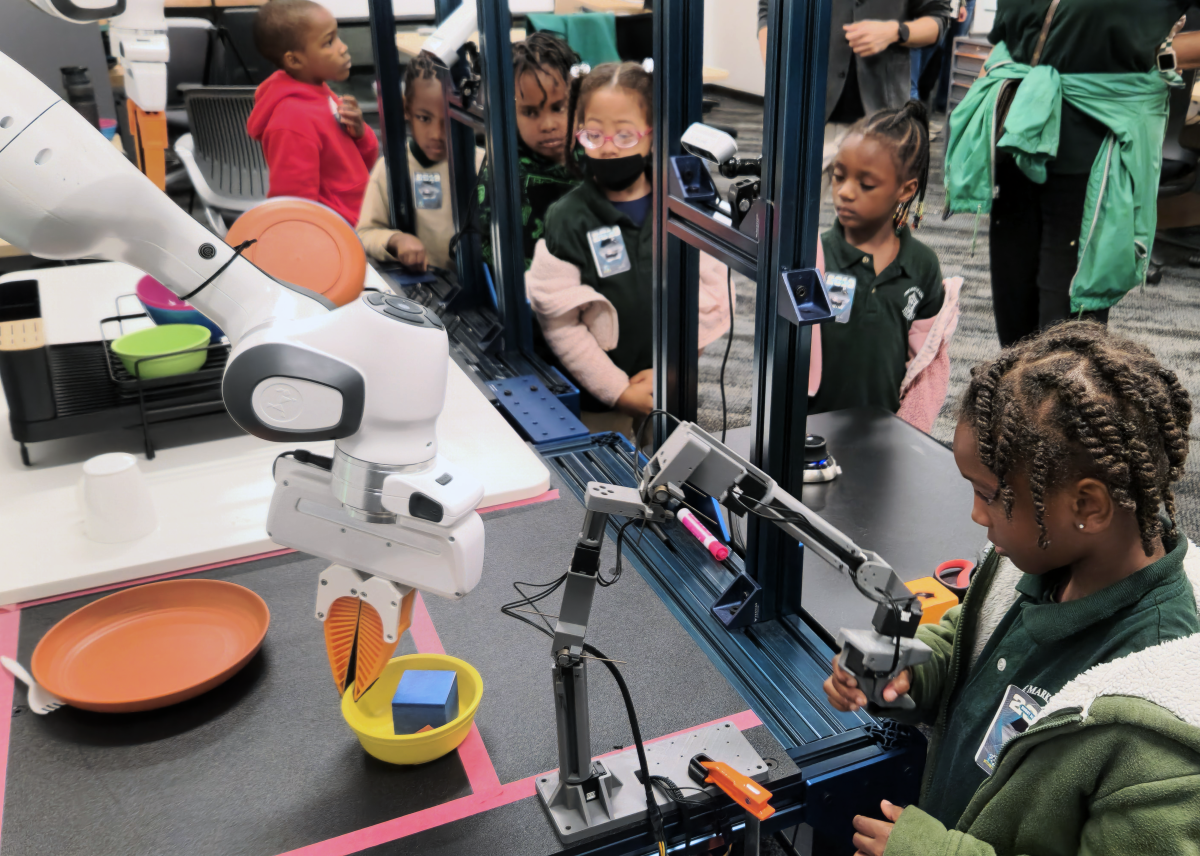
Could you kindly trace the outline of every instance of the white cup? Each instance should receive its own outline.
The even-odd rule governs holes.
[[[127,453],[108,453],[91,458],[83,464],[83,474],[77,486],[77,494],[84,516],[84,532],[89,539],[104,543],[117,543],[135,540],[149,534],[157,528],[157,517],[149,488],[134,456]]]

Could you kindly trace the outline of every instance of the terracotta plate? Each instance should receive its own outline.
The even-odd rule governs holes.
[[[162,581],[121,591],[82,607],[55,625],[39,642],[32,657],[32,671],[38,683],[73,706],[98,712],[130,712],[161,708],[199,695],[227,680],[242,668],[260,648],[269,624],[269,609],[260,596],[245,587],[225,581],[198,579]]]
[[[349,303],[362,292],[366,268],[365,251],[354,229],[336,213],[322,205],[307,200],[282,197],[269,200],[247,211],[230,227],[225,239],[233,247],[253,237],[259,242],[243,252],[246,258],[275,278],[318,292],[339,306]]]

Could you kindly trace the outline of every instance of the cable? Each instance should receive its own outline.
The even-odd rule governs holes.
[[[597,583],[602,587],[607,587],[617,582],[620,578],[623,570],[622,557],[622,550],[625,531],[630,525],[636,522],[640,522],[639,533],[639,543],[646,524],[645,518],[629,518],[618,530],[616,541],[616,561],[612,577],[605,581],[601,573],[597,570]]]
[[[634,740],[646,797],[648,821],[654,838],[658,846],[661,856],[666,854],[665,834],[662,815],[652,791],[652,784],[637,716],[628,688],[620,672],[607,656],[586,642],[583,646],[584,651],[599,659],[612,675],[622,695]]]
[[[477,174],[477,179],[468,203],[466,214],[462,228],[452,236],[448,244],[448,255],[456,258],[456,250],[461,240],[469,234],[476,234],[483,238],[485,233],[480,229],[476,218],[480,195],[479,191],[482,186],[486,194],[487,189],[484,179],[484,173],[489,167],[488,156],[485,154]]]
[[[582,647],[585,652],[600,660],[613,676],[622,695],[634,740],[646,794],[647,806],[647,819],[661,856],[666,856],[665,834],[661,812],[653,795],[651,778],[636,714],[628,688],[615,664],[603,653],[590,644],[584,643]],[[554,634],[545,616],[539,616],[545,627],[515,612],[516,608],[523,605],[533,606],[557,590],[568,579],[566,572],[558,578],[547,583],[514,582],[513,586],[523,598],[501,606],[501,613],[530,625],[542,633],[553,638]],[[597,572],[597,582],[605,586],[613,584],[620,578],[622,537],[626,528],[637,519],[631,518],[624,523],[618,531],[617,546],[617,562],[613,576],[605,583]],[[531,596],[522,591],[521,586],[542,588],[541,592]]]
[[[719,382],[722,412],[722,419],[721,442],[725,443],[727,430],[727,407],[725,383],[725,373],[734,335],[734,310],[732,286],[732,269],[727,267],[727,288],[730,317],[730,324],[727,344],[721,364]]]
[[[635,452],[641,445],[641,438],[646,424],[650,418],[657,414],[665,416],[673,420],[676,425],[682,424],[682,420],[665,410],[656,408],[651,410],[641,421],[637,426],[634,436],[635,448]]]

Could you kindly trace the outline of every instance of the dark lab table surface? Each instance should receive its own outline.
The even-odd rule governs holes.
[[[342,719],[327,665],[320,624],[312,616],[317,576],[328,562],[296,553],[203,572],[196,576],[233,581],[259,593],[271,609],[271,625],[263,648],[243,671],[220,687],[186,703],[143,714],[107,715],[66,708],[41,717],[28,712],[24,687],[16,688],[9,734],[1,834],[4,856],[178,854],[193,856],[269,856],[303,848],[473,795],[472,786],[457,752],[418,768],[389,766],[366,755]],[[429,596],[423,598],[446,653],[461,657],[479,669],[486,687],[476,721],[500,785],[510,784],[558,767],[549,638],[499,613],[500,605],[514,599],[513,580],[550,581],[565,572],[584,512],[560,481],[561,499],[483,514],[487,545],[482,581],[458,603]],[[636,572],[628,572],[617,585],[597,590],[587,638],[610,656],[620,659],[647,740],[745,712],[747,706]],[[312,851],[325,856],[351,852],[448,856],[559,853],[562,849],[537,798],[531,796],[391,841],[333,842]],[[605,669],[593,663],[589,678],[593,754],[600,755],[632,741],[620,694]],[[21,609],[16,652],[19,660],[28,664],[36,642],[60,619],[101,595],[93,594]],[[744,732],[761,756],[778,761],[769,781],[796,774],[796,767],[764,726]],[[602,568],[611,574],[614,551],[611,541],[605,545]],[[557,613],[558,595],[538,604],[547,613]],[[404,635],[398,654],[415,651],[411,634]]]
[[[882,408],[859,408],[809,416],[807,433],[822,435],[842,472],[833,482],[805,485],[801,500],[864,549],[877,551],[906,582],[931,575],[940,562],[958,558],[973,559],[985,542],[986,531],[971,521],[972,491],[957,469],[950,449]],[[811,552],[805,554],[802,607],[833,637],[840,627],[869,627],[875,606],[855,590],[845,576]],[[749,454],[749,428],[730,431],[728,445],[741,454]]]
[[[263,649],[245,670],[225,685],[190,702],[147,714],[101,715],[67,708],[43,717],[24,711],[25,691],[17,688],[9,741],[2,834],[4,856],[55,853],[267,856],[313,845],[473,794],[457,752],[421,768],[390,767],[366,756],[340,716],[312,606],[317,573],[327,564],[300,553],[204,572],[200,576],[236,581],[259,593],[271,608],[272,624]],[[459,602],[424,598],[446,652],[470,661],[484,676],[485,694],[476,721],[500,784],[511,783],[557,767],[548,638],[498,613],[498,606],[514,598],[513,580],[549,581],[564,572],[579,531],[583,510],[555,475],[562,499],[484,514],[487,545],[483,577],[471,595]],[[844,473],[835,483],[806,489],[803,499],[865,548],[878,550],[906,579],[925,576],[943,559],[973,554],[984,535],[969,519],[971,493],[945,448],[886,412],[852,411],[810,418],[810,430],[825,435]],[[618,585],[597,591],[588,640],[621,661],[647,739],[742,713],[747,705],[637,573],[626,573]],[[359,846],[342,842],[319,852],[447,856],[556,853],[561,851],[537,798],[529,797],[395,840]],[[805,570],[804,605],[824,627],[866,626],[871,608],[845,579],[810,554]],[[609,675],[593,667],[590,683],[593,752],[599,754],[630,742],[624,710]],[[99,595],[89,595],[21,610],[17,654],[27,664],[35,644],[55,622]],[[770,782],[795,775],[795,765],[763,726],[745,732],[762,756],[777,761]],[[607,542],[602,566],[611,573],[614,550]],[[540,604],[547,613],[557,613],[557,596]],[[405,635],[400,654],[414,651],[411,636]]]

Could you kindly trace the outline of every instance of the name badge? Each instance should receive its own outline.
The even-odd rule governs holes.
[[[631,264],[620,228],[616,226],[597,228],[586,233],[599,277],[604,278],[631,270]]]
[[[417,209],[441,209],[443,202],[442,177],[440,173],[424,173],[418,172],[413,175],[416,204]]]
[[[976,763],[990,776],[994,772],[997,759],[1002,747],[1010,740],[1027,729],[1041,710],[1041,706],[1031,694],[1013,685],[1009,685],[1003,699],[991,723],[975,756]]]
[[[842,274],[826,274],[825,278],[833,314],[837,323],[847,323],[850,319],[853,301],[857,283],[856,278],[850,275]]]

